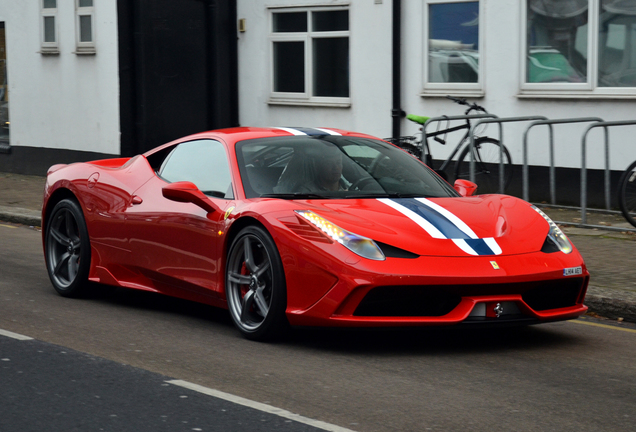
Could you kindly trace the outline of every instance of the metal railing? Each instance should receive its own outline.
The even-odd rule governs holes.
[[[592,129],[600,127],[604,127],[604,142],[605,164],[604,172],[605,172],[604,184],[605,194],[605,201],[606,209],[610,210],[610,197],[611,193],[610,180],[609,157],[609,131],[607,127],[636,125],[636,120],[627,120],[623,121],[604,121],[595,123],[587,127],[583,135],[581,143],[581,226],[587,225],[587,168],[586,164],[587,136]],[[622,229],[622,231],[636,231],[636,229]]]
[[[475,182],[475,162],[474,157],[475,135],[475,131],[481,124],[497,123],[499,127],[499,140],[500,144],[499,149],[499,193],[504,193],[505,182],[505,178],[503,158],[504,152],[503,123],[520,122],[538,120],[547,120],[547,117],[541,116],[522,116],[520,117],[495,118],[479,120],[471,126],[470,135],[470,181]]]
[[[459,116],[444,116],[429,118],[425,123],[422,128],[422,143],[426,140],[428,136],[427,131],[428,126],[433,123],[437,122],[448,121],[477,119],[492,118],[498,118],[495,114],[486,113],[484,114],[458,115]],[[463,126],[459,126],[451,128],[451,132],[460,130],[464,128]],[[420,158],[424,158],[425,155],[423,151]],[[455,150],[450,157],[452,158],[456,152]],[[471,130],[466,131],[470,134]],[[467,127],[464,129],[468,129]]]
[[[523,176],[522,180],[523,196],[524,200],[529,201],[529,178],[528,151],[527,153],[529,131],[535,126],[542,125],[547,125],[549,128],[549,151],[550,158],[549,177],[550,197],[552,205],[556,205],[556,185],[555,174],[554,151],[554,136],[553,125],[558,124],[565,124],[585,122],[602,122],[604,119],[593,117],[584,117],[580,118],[572,118],[535,121],[528,126],[524,132],[523,137]]]

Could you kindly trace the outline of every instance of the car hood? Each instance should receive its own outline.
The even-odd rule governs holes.
[[[362,199],[294,201],[295,210],[310,210],[342,228],[382,243],[420,255],[441,256],[510,255],[540,251],[549,230],[548,222],[526,202],[517,198],[503,195],[483,195],[471,197],[451,198],[428,198]]]

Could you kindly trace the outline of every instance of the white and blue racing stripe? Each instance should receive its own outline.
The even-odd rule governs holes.
[[[323,128],[297,128],[281,127],[277,127],[277,128],[285,131],[297,136],[314,136],[335,135],[340,136],[341,134],[332,130],[327,129]]]
[[[393,208],[408,217],[420,226],[432,237],[438,239],[450,239],[461,249],[469,255],[498,255],[502,253],[501,249],[494,238],[480,238],[458,217],[446,209],[425,198],[402,198],[400,199],[378,199],[383,203]]]

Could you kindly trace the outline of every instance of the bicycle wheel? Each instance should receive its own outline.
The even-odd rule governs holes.
[[[500,168],[499,164],[501,143],[497,140],[489,137],[480,137],[475,140],[475,149],[474,153],[475,167],[475,182],[478,186],[478,194],[499,193],[499,176]],[[455,168],[455,179],[470,179],[470,157],[468,154],[470,146],[465,144],[458,158]],[[508,149],[503,145],[504,177],[504,189],[509,186],[512,176],[512,161]]]
[[[634,226],[636,226],[636,161],[634,161],[622,175],[619,184],[619,192],[618,199],[620,208],[627,221]]]

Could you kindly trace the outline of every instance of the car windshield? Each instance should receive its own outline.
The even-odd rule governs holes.
[[[455,197],[459,195],[435,173],[414,157],[399,148],[380,140],[355,137],[326,135],[328,136],[277,137],[247,140],[237,143],[236,148],[238,164],[247,198],[274,197],[286,199],[316,198],[332,199],[378,197]]]

